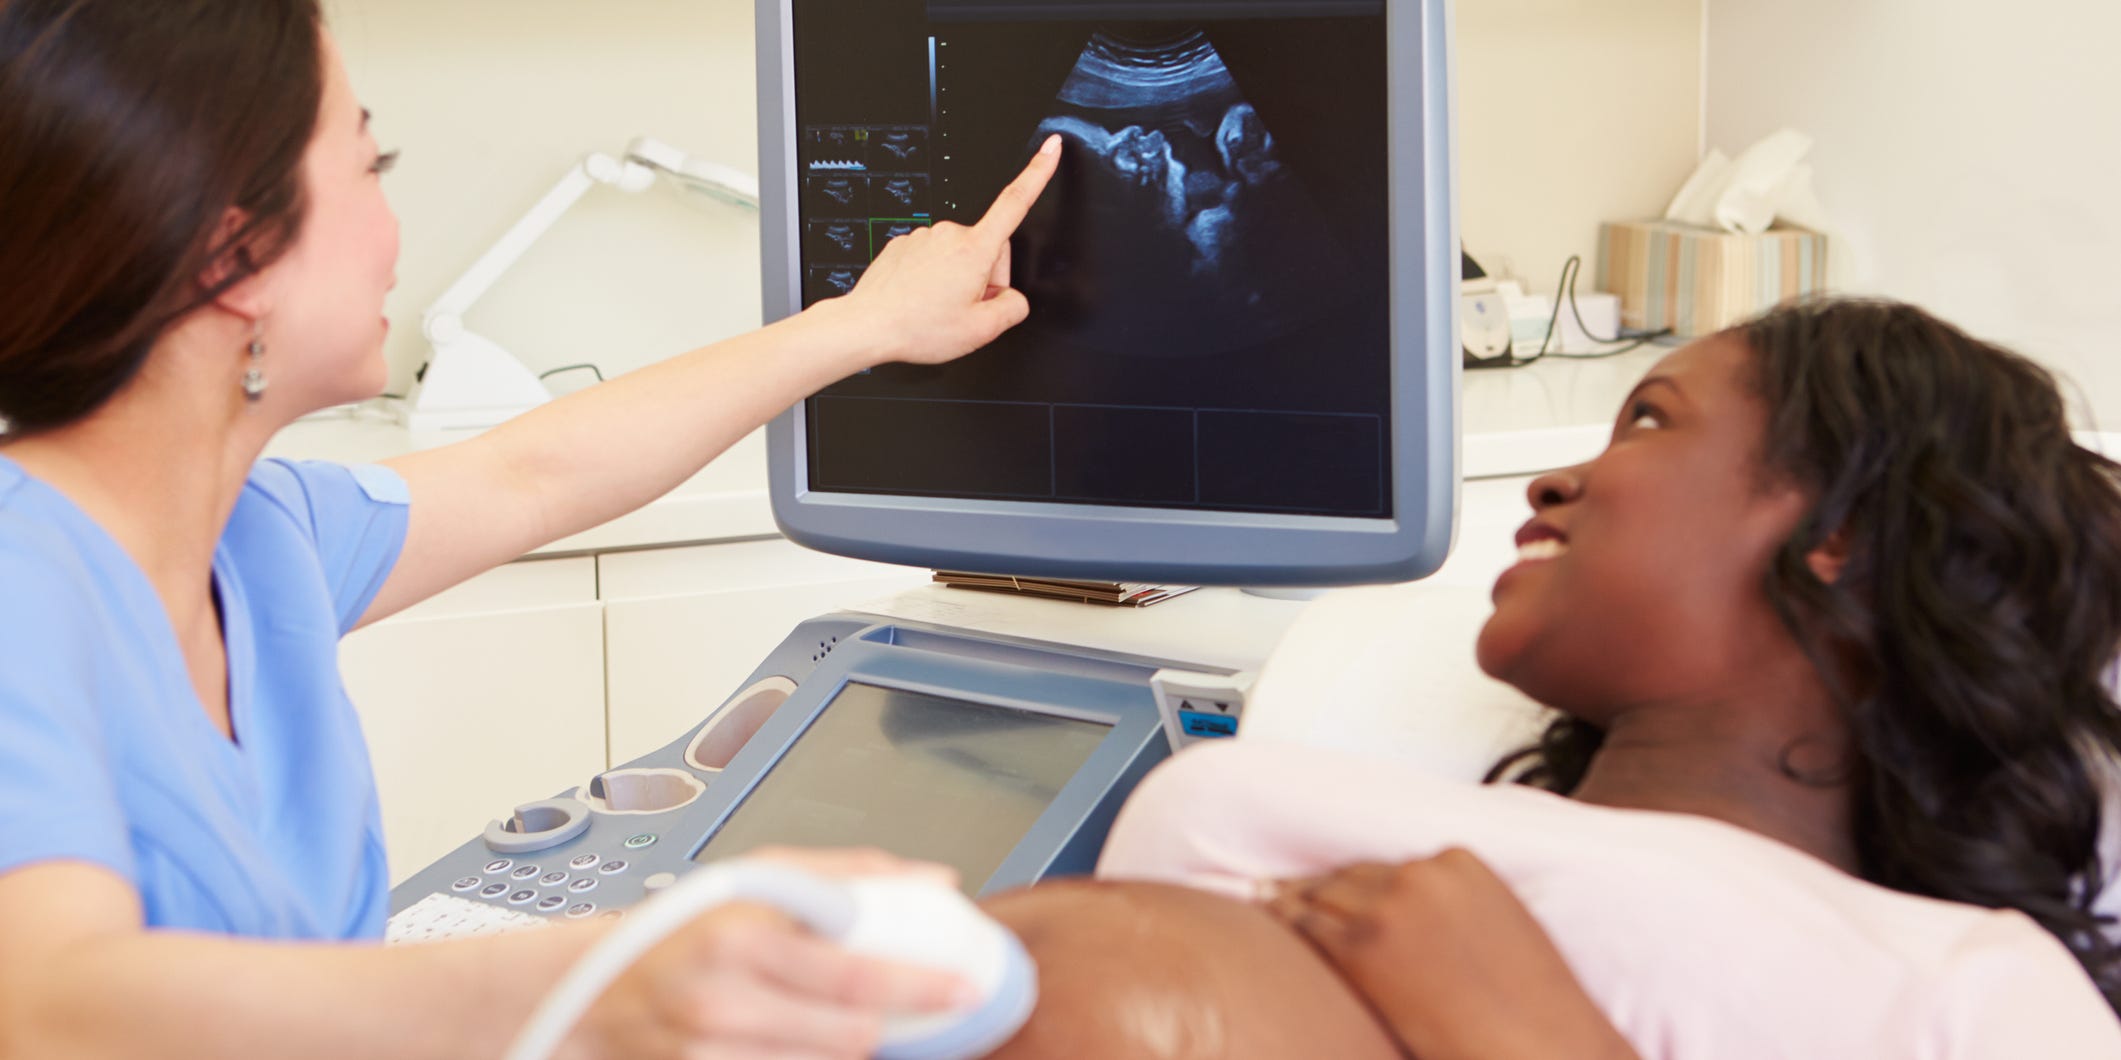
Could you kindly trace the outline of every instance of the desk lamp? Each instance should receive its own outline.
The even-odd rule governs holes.
[[[595,185],[611,185],[630,193],[645,191],[663,174],[684,186],[741,207],[757,210],[759,190],[756,179],[734,168],[700,160],[657,140],[641,136],[631,141],[622,160],[603,153],[590,153],[568,170],[550,190],[423,313],[422,332],[433,347],[427,363],[420,369],[405,408],[405,424],[414,431],[486,428],[552,399],[538,376],[500,344],[467,328],[463,315],[555,223]]]

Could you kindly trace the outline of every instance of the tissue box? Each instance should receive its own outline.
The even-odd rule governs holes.
[[[1826,236],[1806,229],[1779,225],[1755,236],[1667,221],[1652,221],[1607,223],[1601,228],[1597,276],[1598,288],[1620,296],[1622,324],[1631,329],[1653,330],[1670,327],[1680,337],[1709,335],[1791,298],[1824,290],[1826,282]]]

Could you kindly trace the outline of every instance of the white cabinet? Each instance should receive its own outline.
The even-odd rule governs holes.
[[[893,594],[928,581],[928,570],[850,560],[809,551],[780,538],[740,543],[610,554],[599,557],[606,640],[607,691],[611,760],[622,763],[676,739],[734,693],[756,665],[802,620]]]
[[[528,558],[497,569],[343,641],[341,672],[363,722],[378,780],[394,877],[400,880],[470,838],[517,804],[580,785],[605,768],[657,748],[706,715],[795,624],[814,615],[889,594],[924,581],[928,572],[823,556],[778,539],[768,500],[763,430],[754,432],[670,493],[642,508],[541,549],[560,558]],[[412,435],[395,424],[358,413],[298,423],[276,437],[271,455],[358,463],[383,460],[471,435]]]
[[[797,624],[813,616],[893,594],[928,580],[928,571],[825,556],[777,538],[510,563],[345,639],[341,648],[342,676],[363,722],[379,787],[394,883],[450,851],[515,806],[586,782],[598,772],[663,746],[708,715]]]
[[[522,561],[497,569],[344,639],[340,661],[346,687],[362,719],[379,787],[393,881],[401,880],[459,845],[516,805],[585,781],[606,766],[602,616],[597,597],[594,558]]]

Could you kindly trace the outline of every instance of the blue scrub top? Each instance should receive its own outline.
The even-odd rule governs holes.
[[[272,939],[372,939],[381,937],[387,914],[388,878],[375,785],[359,723],[339,677],[337,643],[365,611],[397,560],[407,528],[406,485],[388,469],[268,460],[255,466],[214,555],[213,574],[223,618],[235,743],[214,728],[198,699],[165,609],[140,567],[103,529],[63,496],[0,455],[0,872],[60,858],[109,867],[137,887],[150,926]]]

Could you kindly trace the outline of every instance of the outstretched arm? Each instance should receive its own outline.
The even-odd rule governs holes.
[[[892,361],[941,363],[983,346],[1028,316],[1028,302],[1009,286],[1008,240],[1048,182],[1059,160],[1058,138],[1053,138],[975,226],[942,223],[892,241],[849,294],[757,331],[674,358],[540,407],[471,440],[390,460],[409,485],[411,520],[401,558],[362,621],[372,622],[532,549],[638,508],[678,485],[745,435],[808,394],[861,369]]]
[[[144,928],[138,895],[117,874],[85,863],[48,862],[0,874],[0,1057],[138,1058],[265,1055],[319,1059],[498,1057],[547,991],[604,933],[606,924],[570,923],[495,937],[399,946],[264,942]],[[841,951],[762,907],[733,904],[707,913],[651,951],[599,999],[559,1053],[567,1060],[649,1060],[705,1056],[796,1056],[852,1060],[872,1054],[887,1010],[938,1010],[957,1000],[961,984],[943,973],[891,964]],[[879,853],[806,856],[819,870],[863,873],[925,871]]]
[[[1470,852],[1452,849],[1434,858],[1397,865],[1356,864],[1324,878],[1290,883],[1270,905],[1270,910],[1306,938],[1369,1003],[1410,1054],[1425,1060],[1544,1060],[1562,1056],[1600,1060],[1639,1060],[1638,1055],[1586,993],[1549,937],[1504,881]]]

